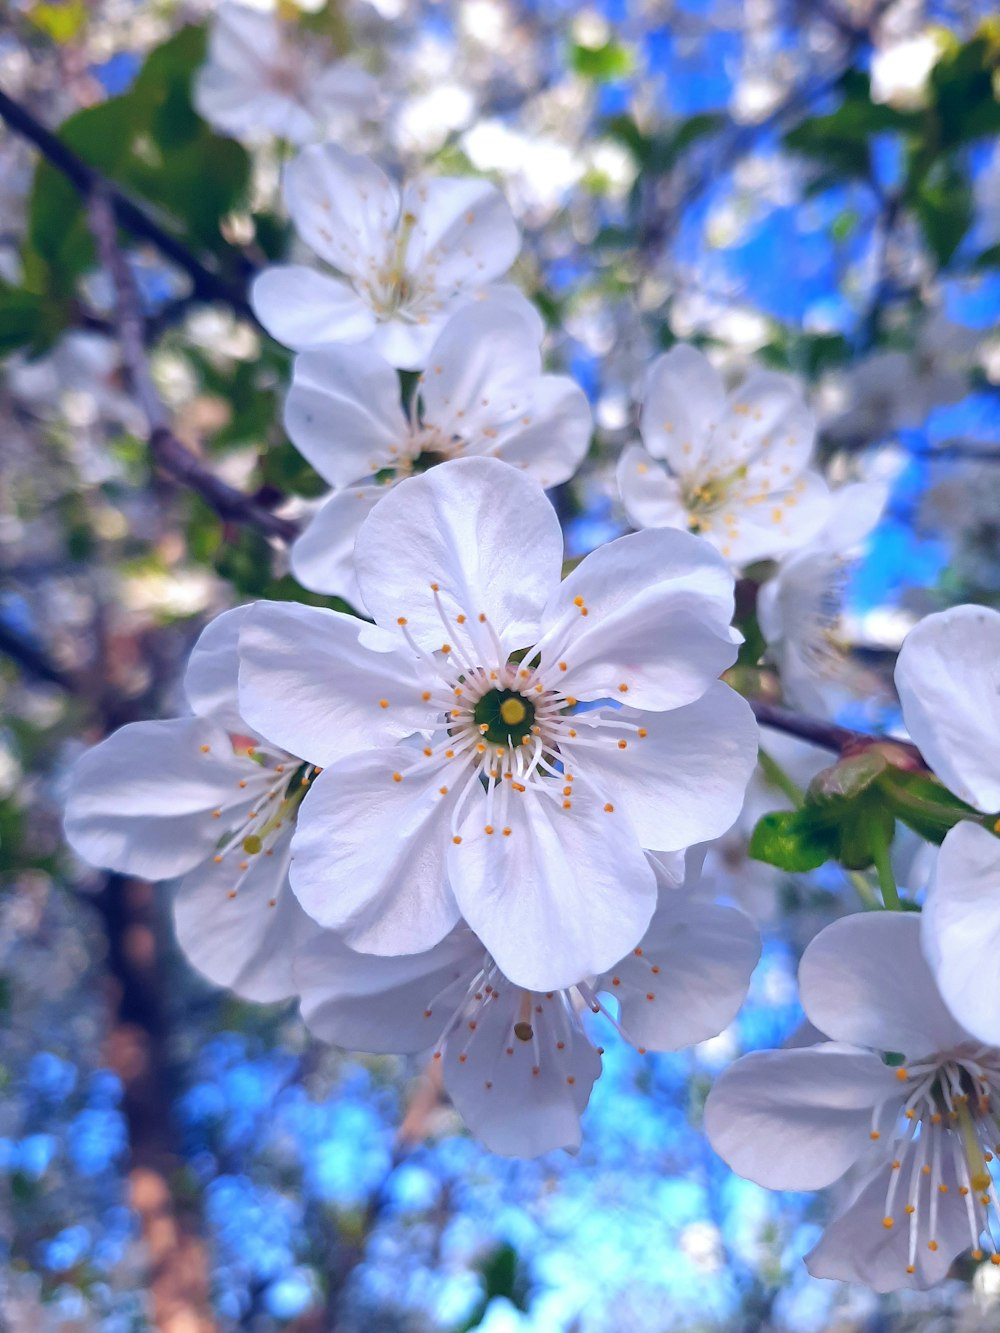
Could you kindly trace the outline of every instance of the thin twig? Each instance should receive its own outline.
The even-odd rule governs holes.
[[[138,290],[124,255],[117,242],[116,196],[98,184],[90,196],[89,217],[103,266],[111,279],[115,294],[114,321],[131,387],[150,424],[149,447],[155,463],[170,476],[196,492],[226,520],[253,526],[267,535],[290,543],[299,532],[295,523],[277,515],[253,497],[230,486],[205,467],[199,458],[174,433],[168,412],[152,380],[145,345],[145,329]]]
[[[243,286],[232,282],[204,262],[184,243],[44,126],[21,104],[0,89],[0,115],[11,130],[31,142],[55,168],[64,174],[86,200],[99,188],[111,199],[120,225],[133,234],[151,242],[169,259],[188,274],[192,281],[194,294],[203,301],[225,301],[240,317],[257,322]]]
[[[876,744],[892,745],[904,753],[915,764],[925,769],[926,764],[916,746],[909,742],[892,737],[859,731],[841,726],[823,719],[799,713],[759,699],[750,699],[749,702],[759,723],[841,755],[853,753]]]
[[[50,660],[42,648],[18,634],[0,617],[0,653],[18,666],[22,673],[44,683],[55,685],[68,692],[73,692],[76,686],[69,674]]]

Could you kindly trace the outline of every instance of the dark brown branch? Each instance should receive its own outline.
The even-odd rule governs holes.
[[[0,653],[16,664],[23,673],[40,682],[54,685],[68,692],[73,692],[76,687],[70,675],[52,662],[41,647],[22,637],[0,618]]]
[[[241,317],[257,322],[242,285],[233,283],[194,254],[189,247],[40,123],[27,109],[0,89],[0,115],[11,130],[31,142],[56,169],[63,173],[86,200],[99,189],[111,200],[120,225],[127,231],[152,243],[170,260],[187,273],[192,282],[194,294],[203,301],[224,301]]]
[[[90,223],[97,242],[102,264],[111,279],[115,294],[114,322],[121,347],[123,361],[136,397],[150,424],[149,446],[155,464],[172,478],[193,490],[226,520],[255,527],[266,535],[291,543],[299,530],[294,523],[277,515],[255,498],[230,486],[205,467],[201,460],[174,434],[169,414],[152,381],[145,346],[145,327],[137,287],[125,257],[117,242],[116,199],[101,186],[96,186],[91,196],[89,206]]]
[[[759,723],[840,755],[853,753],[876,744],[891,745],[901,751],[914,763],[924,768],[926,764],[918,749],[912,743],[891,737],[858,731],[815,717],[799,713],[760,699],[750,699],[749,702]]]

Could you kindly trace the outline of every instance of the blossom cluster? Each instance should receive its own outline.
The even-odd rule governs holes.
[[[251,299],[261,326],[295,354],[283,414],[288,437],[330,490],[310,511],[288,557],[299,584],[353,611],[266,600],[228,610],[203,629],[185,673],[186,716],[127,724],[78,760],[64,816],[68,843],[95,866],[179,884],[173,899],[177,937],[191,963],[213,981],[259,1003],[295,998],[312,1033],[347,1050],[426,1055],[467,1126],[496,1153],[526,1157],[581,1144],[580,1119],[601,1069],[600,1022],[643,1051],[674,1051],[719,1035],[739,1012],[761,950],[757,924],[705,872],[747,804],[761,740],[751,707],[736,689],[735,580],[753,570],[756,627],[787,704],[832,717],[844,684],[838,596],[846,565],[881,518],[886,487],[866,480],[832,489],[814,460],[816,419],[797,380],[760,367],[730,390],[708,355],[681,342],[651,361],[641,390],[637,431],[616,462],[618,497],[633,529],[569,566],[552,490],[572,480],[591,447],[591,405],[574,379],[545,369],[546,329],[537,309],[510,278],[522,240],[502,192],[484,179],[431,176],[398,182],[374,160],[326,139],[333,127],[363,122],[377,91],[362,69],[317,61],[313,48],[276,45],[276,20],[223,4],[196,92],[202,114],[232,134],[265,130],[304,146],[285,168],[283,196],[301,251],[257,276]],[[878,1291],[937,1283],[962,1251],[1000,1264],[996,1185],[1000,1034],[995,1005],[1000,889],[1000,614],[968,605],[925,618],[906,640],[895,672],[905,727],[940,791],[941,845],[921,910],[847,914],[814,937],[800,963],[801,1004],[822,1041],[745,1056],[719,1077],[705,1107],[707,1138],[735,1171],[771,1189],[839,1189],[839,1211],[806,1261],[814,1275],[863,1281]]]

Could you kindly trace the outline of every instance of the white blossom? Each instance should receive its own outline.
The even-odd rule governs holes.
[[[631,446],[623,452],[618,469],[619,487],[628,518],[636,528],[676,527],[698,533],[712,543],[731,564],[740,566],[793,549],[812,537],[826,516],[829,496],[823,479],[808,467],[815,434],[814,420],[797,384],[787,376],[757,371],[728,398],[720,376],[700,352],[683,343],[657,359],[648,370],[640,424],[643,446]]]
[[[368,516],[358,535],[355,556],[359,587],[376,627],[327,610],[266,603],[251,611],[241,634],[241,708],[272,740],[324,767],[304,804],[294,845],[292,884],[303,906],[323,926],[341,930],[349,946],[388,956],[430,949],[464,917],[507,976],[521,987],[545,991],[602,971],[638,943],[654,909],[656,883],[641,849],[675,851],[721,833],[736,817],[756,757],[756,727],[747,704],[716,678],[735,656],[732,576],[710,547],[687,534],[668,531],[627,536],[594,552],[561,583],[562,536],[558,519],[537,483],[498,459],[455,459],[394,487]]]
[[[65,834],[70,845],[92,865],[157,881],[183,876],[174,900],[174,920],[179,942],[190,961],[211,980],[257,1002],[275,1001],[294,994],[290,959],[295,942],[313,929],[287,886],[290,846],[297,810],[312,778],[313,768],[261,739],[239,714],[237,703],[237,637],[246,606],[221,615],[204,630],[191,655],[183,685],[193,716],[127,724],[81,757],[73,769],[65,814]]]
[[[862,1282],[880,1292],[907,1287],[924,1289],[943,1279],[957,1254],[970,1248],[977,1259],[994,1246],[989,1230],[996,1227],[998,1199],[990,1168],[996,1142],[995,1099],[1000,1093],[1000,1050],[983,1045],[960,1026],[945,1007],[920,947],[920,921],[909,913],[867,913],[841,919],[824,929],[805,951],[800,968],[800,995],[808,1019],[832,1040],[810,1047],[751,1053],[722,1074],[708,1098],[704,1125],[714,1148],[740,1174],[770,1189],[823,1189],[851,1173],[857,1184],[852,1199],[833,1219],[805,1261],[813,1276]]]
[[[330,144],[305,149],[286,169],[284,184],[286,202],[297,232],[334,274],[298,264],[271,266],[256,278],[251,296],[262,325],[279,341],[297,350],[337,343],[367,343],[393,365],[406,369],[421,368],[446,316],[469,299],[489,297],[491,283],[508,271],[521,246],[518,228],[503,196],[490,183],[474,178],[426,178],[397,187],[372,160]]]
[[[375,1052],[410,1053],[433,1049],[433,1060],[441,1062],[444,1084],[470,1129],[495,1153],[532,1157],[557,1147],[575,1150],[580,1144],[580,1117],[601,1070],[602,1047],[594,1047],[581,1012],[601,1014],[639,1050],[675,1050],[715,1036],[736,1016],[760,953],[759,939],[751,920],[737,909],[705,902],[689,883],[676,887],[684,872],[682,856],[668,864],[652,863],[659,887],[658,907],[640,944],[604,974],[560,990],[536,991],[512,985],[467,925],[461,924],[427,953],[391,958],[354,953],[331,931],[318,932],[297,956],[295,968],[304,1019],[317,1036],[345,1047]]]
[[[327,43],[301,30],[296,23],[231,0],[223,0],[216,12],[210,31],[207,59],[194,78],[193,99],[199,114],[216,128],[227,134],[253,141],[272,134],[297,145],[351,133],[378,109],[378,86],[370,74],[348,61],[335,60]]]
[[[286,403],[285,420],[290,438],[333,489],[292,549],[292,569],[304,587],[340,595],[363,610],[353,566],[354,540],[361,523],[390,485],[449,457],[483,454],[498,457],[526,471],[545,488],[566,481],[575,471],[587,450],[592,426],[585,393],[568,377],[542,374],[540,343],[543,328],[531,304],[519,298],[465,306],[450,317],[436,340],[407,412],[402,409],[398,374],[376,351],[365,347],[333,347],[301,353],[296,359],[293,381]]]

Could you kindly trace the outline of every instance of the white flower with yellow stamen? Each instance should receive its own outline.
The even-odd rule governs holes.
[[[239,714],[236,700],[238,632],[246,607],[220,615],[205,629],[192,653],[183,684],[194,716],[128,724],[80,757],[71,774],[64,829],[70,845],[87,861],[103,868],[152,880],[183,878],[173,903],[178,939],[191,962],[211,980],[264,1003],[293,995],[290,952],[296,942],[315,929],[288,888],[290,845],[298,809],[315,770],[260,738]]]
[[[678,850],[721,833],[736,817],[756,757],[756,727],[747,703],[716,679],[735,654],[732,575],[707,544],[675,532],[635,534],[600,548],[561,583],[562,535],[556,514],[535,481],[498,460],[462,458],[400,483],[374,508],[357,537],[356,564],[361,593],[377,624],[360,632],[352,618],[300,605],[261,604],[249,614],[241,634],[241,707],[257,728],[325,768],[303,806],[294,846],[292,885],[303,906],[321,925],[340,930],[351,947],[388,956],[422,951],[435,946],[463,916],[507,976],[520,987],[546,991],[602,971],[637,943],[653,914],[656,883],[641,849]]]
[[[286,169],[284,184],[286,203],[299,235],[337,276],[298,264],[272,266],[259,275],[252,288],[252,302],[262,324],[279,342],[298,350],[338,343],[369,344],[394,366],[405,369],[421,368],[445,318],[463,303],[510,289],[489,287],[514,263],[521,239],[510,208],[498,190],[486,181],[469,178],[427,178],[397,187],[372,160],[329,144],[305,149]]]
[[[350,62],[334,60],[331,45],[278,16],[226,0],[218,6],[210,31],[206,63],[195,74],[192,97],[199,114],[213,126],[230,135],[254,141],[274,135],[297,145],[349,134],[378,111],[378,85],[371,75]]]
[[[706,1104],[705,1127],[713,1147],[736,1172],[770,1189],[823,1189],[853,1171],[860,1183],[851,1202],[835,1217],[805,1262],[814,1276],[862,1282],[880,1292],[908,1287],[924,1289],[945,1278],[955,1256],[966,1249],[979,1259],[988,1248],[995,1264],[999,1201],[991,1172],[998,1136],[995,1099],[1000,1095],[1000,1050],[983,1045],[956,1022],[944,1004],[920,947],[920,921],[909,913],[871,913],[843,918],[822,931],[804,952],[799,975],[802,1004],[811,1023],[833,1040],[812,1047],[753,1053],[739,1060],[719,1078]]]
[[[292,549],[292,569],[303,586],[339,595],[363,610],[354,572],[353,545],[362,521],[392,483],[450,457],[490,455],[519,467],[547,488],[569,479],[587,451],[593,423],[585,394],[569,377],[542,374],[540,318],[525,299],[468,304],[451,316],[437,337],[407,413],[401,404],[398,374],[371,348],[339,346],[304,352],[297,357],[284,415],[290,438],[333,489]]]
[[[528,1158],[558,1147],[574,1150],[580,1145],[580,1116],[601,1069],[602,1046],[594,1047],[580,1016],[585,1008],[602,1015],[640,1050],[675,1050],[715,1036],[732,1020],[743,1000],[760,951],[758,931],[740,910],[706,902],[691,885],[675,886],[684,873],[682,857],[671,870],[654,865],[659,887],[658,906],[642,943],[605,974],[560,990],[529,991],[510,983],[470,929],[462,924],[428,953],[385,959],[351,952],[332,931],[318,932],[297,955],[295,966],[303,1016],[315,1035],[349,1049],[410,1054],[433,1047],[433,1058],[441,1062],[444,1084],[469,1127],[493,1152]],[[609,1011],[606,996],[615,998],[618,1018]]]
[[[618,484],[629,521],[637,528],[675,527],[695,532],[709,540],[731,564],[738,567],[793,549],[807,541],[824,521],[829,501],[825,481],[808,467],[815,435],[815,421],[794,379],[769,372],[756,372],[728,397],[720,376],[702,354],[689,345],[679,345],[653,362],[646,379],[640,428],[644,445],[626,448],[618,465]]]

